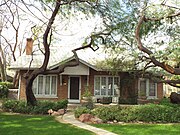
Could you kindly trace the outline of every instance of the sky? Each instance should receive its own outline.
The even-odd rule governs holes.
[[[52,46],[57,46],[55,45],[62,46],[70,46],[68,47],[82,46],[83,42],[84,42],[84,38],[90,35],[92,31],[94,31],[95,26],[99,25],[102,23],[100,18],[96,16],[96,17],[89,16],[87,19],[84,14],[80,12],[77,12],[75,16],[72,16],[67,19],[63,19],[58,15],[57,14],[56,19],[53,25],[53,27],[55,26],[56,27],[56,31],[53,36],[53,39],[56,39],[56,42],[52,42]],[[46,24],[51,15],[51,12],[43,12],[43,16],[42,13],[38,10],[40,9],[41,11],[41,7],[38,3],[31,0],[34,5],[38,7],[38,9],[34,8],[31,4],[27,7],[31,10],[28,10],[22,3],[19,7],[19,13],[21,16],[20,27],[19,31],[18,44],[22,42],[24,48],[26,44],[26,38],[30,38],[32,36],[31,27],[36,26],[42,26],[45,21]],[[8,37],[8,41],[9,39],[11,43],[13,43],[15,38],[13,35],[15,35],[15,32],[12,27],[10,28],[3,28],[2,33],[3,36]],[[45,29],[45,26],[39,34],[41,37]],[[19,52],[17,50],[16,55],[19,56]],[[23,0],[28,3],[30,1],[28,0]],[[17,22],[15,22],[15,27],[17,27]],[[35,45],[38,42],[34,42]],[[7,16],[9,15],[7,11]],[[34,15],[31,13],[35,13]],[[53,6],[52,9],[54,8]],[[25,11],[26,13],[23,12]],[[8,18],[11,19],[13,18]],[[42,38],[41,41],[42,43]],[[37,48],[36,46],[35,49]]]

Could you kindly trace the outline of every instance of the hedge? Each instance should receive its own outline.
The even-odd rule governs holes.
[[[9,82],[0,82],[0,98],[7,98],[8,97],[9,89],[10,88],[14,87],[13,86],[13,84]]]
[[[2,85],[6,86],[11,89],[12,88],[14,87],[12,82],[0,82],[0,85]]]
[[[8,87],[5,85],[0,85],[0,98],[7,98],[8,96],[9,90],[8,92]]]
[[[18,113],[33,114],[47,114],[47,111],[50,109],[52,109],[56,111],[59,109],[63,109],[67,108],[68,101],[67,100],[63,100],[55,102],[53,101],[41,100],[37,101],[37,106],[28,106],[26,102],[27,101],[18,100],[20,101],[14,100],[4,100],[3,104],[2,105],[2,109],[5,111]]]
[[[115,120],[119,122],[136,122],[140,121],[147,122],[153,122],[168,123],[168,122],[172,123],[176,123],[180,122],[180,106],[178,105],[174,105],[170,106],[166,105],[148,104],[146,105],[128,106],[129,107],[120,106],[116,105],[118,106],[100,107],[98,107],[92,110],[91,111],[90,113],[100,118],[105,122],[109,121],[113,121]],[[78,111],[77,109],[75,112],[75,115]],[[79,116],[81,115],[79,111],[78,115]]]

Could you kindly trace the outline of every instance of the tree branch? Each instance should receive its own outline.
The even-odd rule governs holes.
[[[149,55],[151,60],[155,66],[158,66],[162,68],[168,72],[172,74],[179,75],[180,75],[180,68],[174,68],[171,66],[163,62],[159,62],[153,55],[153,52],[147,48],[143,46],[142,42],[141,41],[140,34],[140,30],[143,23],[144,22],[148,20],[155,21],[160,19],[149,19],[148,19],[144,16],[146,15],[142,15],[142,16],[139,21],[136,28],[135,35],[136,40],[138,45],[139,50],[140,50]],[[180,15],[180,12],[179,14],[173,15],[171,15],[171,17],[174,17]],[[164,17],[162,18],[161,19],[166,18]],[[170,16],[166,16],[169,17],[170,17]]]
[[[67,67],[73,67],[79,65],[79,59],[76,51],[81,50],[87,48],[92,48],[90,49],[94,50],[92,47],[91,43],[85,46],[80,47],[73,50],[72,51],[74,54],[75,60],[70,61],[59,66],[58,69],[52,70],[47,70],[42,74],[59,74],[65,71],[63,70]]]

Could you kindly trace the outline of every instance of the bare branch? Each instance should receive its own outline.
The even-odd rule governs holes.
[[[81,50],[87,48],[91,48],[92,50],[91,44],[88,44],[88,45],[77,48],[71,51],[74,53],[74,57],[75,59],[66,63],[63,64],[58,67],[60,68],[53,70],[47,70],[42,74],[59,74],[65,71],[63,70],[67,67],[73,67],[79,65],[79,59],[76,51]]]

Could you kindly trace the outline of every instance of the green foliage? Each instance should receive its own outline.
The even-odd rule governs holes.
[[[9,88],[13,88],[13,83],[9,82],[0,82],[0,85],[7,86]]]
[[[102,119],[104,122],[116,120],[116,121],[129,122],[135,122],[139,121],[148,122],[170,122],[180,122],[180,108],[178,105],[172,106],[164,105],[148,104],[148,105],[130,106],[122,106],[98,107],[92,110],[91,113]]]
[[[105,45],[106,51],[108,55],[109,53],[111,59],[107,59],[106,62],[99,63],[99,67],[104,67],[111,68],[115,70],[124,69],[128,70],[137,69],[141,69],[147,64],[148,66],[149,62],[148,58],[154,56],[158,61],[167,63],[173,67],[180,67],[180,57],[179,42],[180,44],[179,36],[180,26],[178,21],[178,17],[171,17],[165,18],[169,15],[172,15],[178,12],[178,8],[173,8],[179,6],[179,3],[173,3],[174,7],[170,5],[169,7],[168,2],[164,5],[162,4],[152,3],[152,1],[147,0],[143,1],[137,0],[132,1],[132,0],[123,1],[115,0],[109,1],[100,1],[100,4],[96,7],[98,8],[97,13],[102,17],[104,26],[97,32],[92,33],[91,37],[93,40],[91,41],[98,41],[97,39],[102,39],[98,42],[93,42],[93,45],[97,45],[101,44]],[[154,53],[150,56],[146,55],[147,59],[142,58],[144,54],[138,51],[137,44],[135,40],[135,32],[138,21],[143,14],[147,18],[151,18],[152,20],[148,21],[148,19],[142,23],[140,30],[140,34],[142,41],[143,46],[152,51]],[[152,21],[153,19],[157,19],[159,21]]]
[[[82,101],[82,107],[86,107],[88,109],[93,109],[94,108],[94,104],[91,96],[90,98],[88,98],[84,101]]]
[[[47,114],[47,111],[50,109],[52,109],[56,111],[59,109],[67,108],[67,105],[68,101],[66,100],[62,100],[57,102],[51,101],[42,100],[41,102],[41,100],[37,102],[37,106],[27,106],[27,105],[26,101],[8,100],[6,100],[4,101],[2,106],[3,110],[13,112],[19,113],[32,114]]]
[[[170,98],[163,98],[162,100],[161,98],[160,104],[163,105],[170,105],[168,106],[175,105],[170,102]]]
[[[7,98],[8,96],[9,90],[8,92],[8,87],[5,85],[0,85],[0,98]]]
[[[13,84],[10,82],[0,82],[0,98],[7,98],[8,97],[9,89],[9,88],[13,88]]]
[[[163,105],[159,105],[149,104],[151,105],[141,106],[139,107],[138,120],[148,122],[180,122],[180,116],[179,112],[180,110],[179,106],[169,107],[171,106]]]
[[[90,87],[89,89],[90,86],[86,86],[85,89],[84,94],[83,92],[82,97],[91,97],[92,95],[90,91]]]
[[[76,107],[74,114],[76,118],[79,118],[80,116],[81,115],[85,113],[86,113],[90,114],[91,112],[91,110],[85,107],[78,107],[77,109]]]
[[[120,106],[105,107],[103,106],[104,107],[99,107],[92,110],[92,113],[103,120],[104,122],[114,120],[116,119],[116,117],[122,109]]]

